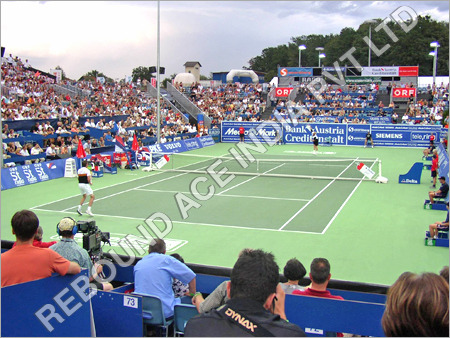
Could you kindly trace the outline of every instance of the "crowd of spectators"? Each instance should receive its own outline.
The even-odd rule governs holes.
[[[212,124],[217,125],[224,121],[259,121],[262,112],[265,110],[266,102],[262,94],[262,84],[256,84],[232,83],[220,85],[216,87],[205,87],[198,83],[195,83],[188,87],[183,87],[182,83],[175,83],[174,86],[176,88],[186,96],[207,115],[212,119]]]
[[[47,74],[43,74],[30,66],[28,60],[24,63],[21,58],[11,56],[2,59],[1,72],[1,82],[2,92],[1,109],[3,125],[2,132],[3,147],[5,160],[15,155],[24,156],[46,152],[48,159],[61,155],[74,153],[78,146],[78,138],[83,139],[83,145],[88,155],[91,148],[100,147],[114,140],[107,131],[112,131],[112,136],[118,135],[127,141],[132,139],[135,133],[139,139],[156,137],[157,125],[157,99],[149,96],[132,85],[121,83],[105,83],[83,80],[75,82],[64,80],[58,84],[59,89],[66,85],[80,90],[81,95],[73,95],[73,91],[55,90],[55,79]],[[163,141],[169,137],[189,133],[197,133],[196,126],[189,124],[188,119],[179,112],[175,110],[161,98],[160,110],[161,114],[161,133]],[[8,127],[8,121],[37,120],[30,130],[15,130]],[[20,142],[16,138],[24,135],[24,131],[45,137],[42,144]],[[103,136],[94,138],[89,135],[92,128],[105,130]],[[123,116],[123,120],[113,119],[118,116]],[[57,120],[56,124],[50,121]],[[85,122],[81,123],[81,117]]]
[[[65,79],[57,85],[53,76],[33,69],[27,59],[24,63],[18,56],[2,58],[1,73],[2,99],[1,106],[3,125],[2,133],[4,157],[25,156],[46,152],[48,156],[71,154],[78,148],[78,136],[83,140],[83,146],[89,155],[91,148],[102,147],[114,140],[113,136],[118,135],[130,143],[135,133],[140,141],[147,138],[155,139],[157,131],[157,100],[139,89],[140,87],[127,83],[109,83],[85,80],[73,81]],[[275,100],[272,88],[267,96],[275,107],[271,120],[289,122],[294,115],[297,122],[358,123],[367,124],[371,117],[384,117],[394,123],[423,124],[440,124],[443,117],[443,111],[448,108],[448,86],[442,85],[428,88],[430,99],[410,100],[406,111],[401,118],[393,109],[395,103],[391,102],[386,108],[377,98],[379,91],[379,85],[374,83],[366,85],[349,84],[344,88],[330,84],[323,93],[320,101],[307,90],[304,84],[298,90],[304,95],[301,101],[285,100]],[[267,106],[262,84],[231,83],[210,87],[197,83],[184,87],[180,82],[173,85],[212,119],[212,126],[217,127],[223,121],[259,121]],[[165,142],[177,135],[192,133],[199,135],[196,126],[188,123],[187,118],[161,98],[161,142]],[[44,144],[11,142],[11,140],[23,135],[23,130],[15,130],[8,127],[8,121],[37,120],[29,132],[43,136]],[[91,128],[104,130],[103,136],[89,137]],[[70,88],[73,90],[61,91],[54,88]],[[389,92],[396,84],[389,84],[387,88]],[[205,129],[201,135],[207,135],[209,130]],[[402,84],[410,88],[412,84]],[[448,124],[448,115],[444,122]],[[116,119],[119,115],[124,119]],[[56,120],[56,124],[49,121]]]

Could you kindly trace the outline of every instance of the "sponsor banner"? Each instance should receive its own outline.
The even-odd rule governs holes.
[[[373,116],[369,117],[369,124],[384,124],[391,123],[391,121],[390,117],[382,116]]]
[[[390,66],[392,67],[363,67],[363,69],[361,73],[362,76],[377,76],[386,77],[399,76],[399,67],[394,67]]]
[[[444,176],[446,177],[446,181],[448,184],[449,180],[449,157],[447,152],[443,145],[440,143],[437,147],[438,154],[439,160],[439,166],[438,173],[439,171],[439,176]]]
[[[335,116],[314,116],[315,122],[324,123],[334,123],[334,122],[336,118]]]
[[[436,137],[435,142],[438,143],[439,133],[441,126],[425,126],[405,125],[401,124],[399,125],[371,125],[371,131],[375,146],[386,146],[409,147],[427,147],[429,144],[429,138],[432,133],[434,133]]]
[[[203,136],[205,137],[195,138],[160,144],[156,144],[146,147],[141,148],[138,153],[137,156],[138,163],[146,166],[151,165],[149,161],[151,156],[153,162],[157,161],[161,156],[152,156],[151,153],[177,153],[202,148],[208,146],[214,145],[215,143],[211,136]]]
[[[366,139],[366,135],[370,130],[370,125],[366,124],[349,124],[347,130],[347,145],[356,146],[364,145],[365,139]]]
[[[404,88],[398,87],[392,89],[392,97],[395,98],[409,98],[412,94],[414,98],[415,96],[416,98],[416,88]]]
[[[192,150],[201,148],[202,147],[198,139],[199,138],[190,138],[192,139],[188,139],[184,140],[185,143],[188,150]]]
[[[275,126],[279,126],[279,124],[275,122],[271,121],[259,122],[247,122],[223,121],[221,124],[221,138],[222,142],[229,142],[236,143],[240,141],[239,132],[240,126],[243,126],[245,130],[245,142],[251,142],[249,135],[250,131],[253,131],[257,138],[261,143],[266,141],[263,139],[270,140],[274,140],[277,136]]]
[[[335,68],[334,66],[324,66],[322,69],[323,73],[325,71],[332,73],[337,73],[339,69],[344,75],[346,71],[346,67],[344,66],[339,67]]]
[[[281,67],[279,68],[278,69],[278,76],[281,77],[287,77],[285,76],[292,77],[312,77],[313,75],[313,68],[297,67]]]
[[[347,131],[347,124],[325,124],[321,123],[317,124],[311,123],[300,123],[295,125],[283,124],[283,139],[286,144],[312,144],[312,130],[316,131],[317,135],[319,139],[319,144],[324,143],[326,138],[330,137],[333,145],[346,145]]]
[[[208,136],[204,136],[196,139],[200,142],[201,146],[201,147],[205,147],[214,145],[215,143],[213,139],[209,134]]]
[[[365,84],[377,83],[379,84],[381,83],[381,79],[380,77],[366,76],[346,76],[345,79],[346,83]]]
[[[220,129],[218,128],[210,128],[208,132],[209,134],[213,139],[216,143],[219,142],[220,142]]]
[[[417,77],[419,74],[419,67],[417,66],[400,66],[399,69],[399,76],[403,76],[406,77],[410,76],[413,77]]]
[[[314,80],[322,78],[321,76],[315,76],[313,77],[306,77],[300,78],[300,81],[298,82],[305,83],[313,82]]]
[[[275,97],[288,97],[291,92],[293,89],[293,87],[277,87],[275,90]]]
[[[312,138],[310,129],[315,130],[319,138],[319,144],[324,143],[329,136],[333,145],[363,146],[364,144],[367,132],[370,131],[375,144],[375,146],[418,147],[427,147],[429,143],[429,137],[433,132],[436,137],[436,143],[439,143],[441,126],[421,126],[401,124],[398,125],[392,124],[385,125],[381,124],[356,124],[314,123],[299,123],[297,124],[283,123],[283,139],[285,143],[292,144],[312,144]],[[222,122],[222,142],[239,142],[239,126],[244,126],[246,133],[246,143],[251,141],[248,137],[248,132],[253,129],[260,132],[256,133],[259,141],[265,141],[262,135],[269,136],[269,140],[274,138],[276,134],[275,127],[276,123],[267,124],[255,122]]]
[[[46,181],[57,178],[64,177],[65,163],[66,159],[61,159],[50,162],[45,162],[34,164],[5,168],[1,172],[1,189],[4,190],[27,185]]]

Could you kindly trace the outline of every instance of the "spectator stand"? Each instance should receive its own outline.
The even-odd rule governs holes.
[[[86,301],[87,295],[83,286],[87,279],[87,270],[83,270],[80,274],[63,276],[56,275],[43,279],[14,285],[2,288],[1,306],[2,314],[1,318],[2,336],[18,337],[23,336],[47,336],[62,337],[66,336],[79,337],[88,337],[95,336],[95,332],[91,331],[91,325],[93,321],[90,308],[90,300]]]
[[[115,283],[127,283],[111,291],[99,291],[91,298],[93,322],[91,321],[89,302],[83,302],[81,297],[76,292],[75,284],[81,287],[82,283],[72,283],[79,275],[62,277],[58,276],[13,286],[2,289],[2,332],[4,336],[91,336],[91,324],[95,324],[96,336],[142,336],[143,318],[142,300],[138,295],[130,294],[134,288],[133,272],[134,264],[141,258],[133,258],[132,265],[124,267],[114,264],[116,268]],[[332,293],[344,296],[346,300],[339,300],[290,295],[286,295],[286,313],[289,320],[303,328],[313,328],[327,331],[344,332],[372,336],[383,336],[381,325],[381,317],[384,311],[384,295],[369,293],[330,289]],[[231,269],[187,264],[197,275],[197,290],[206,294],[211,292],[224,280],[228,280]],[[54,331],[48,332],[33,314],[46,304],[52,304],[65,321],[62,325],[55,319],[51,319],[50,324],[54,325]],[[60,309],[54,290],[67,290],[61,298],[71,310],[80,303],[81,307],[68,316]],[[353,283],[363,289],[380,290],[379,286],[375,286]],[[11,242],[2,241],[2,248],[10,247]],[[111,274],[109,267],[105,266],[104,272],[107,277]],[[331,280],[330,284],[347,284],[344,282]],[[129,257],[121,256],[121,261],[129,261]],[[309,283],[308,278],[301,281],[305,285]],[[81,274],[87,275],[87,271],[83,270]],[[387,286],[381,289],[386,292]],[[23,302],[24,298],[31,301]],[[30,324],[29,320],[37,322]]]

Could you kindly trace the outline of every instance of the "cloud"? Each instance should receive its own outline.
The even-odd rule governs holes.
[[[183,64],[187,61],[199,61],[202,65],[202,74],[238,68],[246,65],[249,59],[260,54],[264,48],[290,43],[292,37],[311,34],[337,34],[345,27],[357,28],[364,20],[375,18],[385,18],[397,8],[403,5],[410,6],[419,14],[429,14],[435,19],[448,21],[449,5],[444,1],[417,2],[377,1],[172,1],[161,1],[161,66],[166,67],[166,76],[184,71]],[[76,79],[94,68],[113,78],[121,78],[132,73],[134,67],[156,65],[157,2],[153,1],[78,1],[18,2],[1,1],[1,30],[2,46],[6,47],[8,53],[29,59],[32,65],[46,71],[58,65],[62,67],[68,77]]]

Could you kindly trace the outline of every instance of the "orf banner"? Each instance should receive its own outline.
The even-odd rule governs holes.
[[[289,95],[293,89],[292,87],[277,87],[275,90],[275,96],[278,97],[288,97]]]
[[[394,88],[392,91],[392,97],[395,98],[408,98],[412,95],[414,97],[416,97],[416,88],[403,88],[397,87],[399,88]]]

